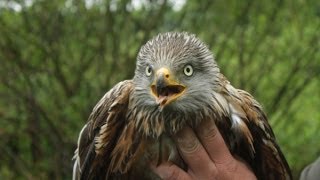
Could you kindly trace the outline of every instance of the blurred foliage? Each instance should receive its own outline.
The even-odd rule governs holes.
[[[136,56],[140,46],[153,36],[160,32],[171,31],[188,31],[196,34],[210,46],[222,71],[229,79],[234,86],[250,92],[265,108],[280,145],[284,152],[296,178],[304,166],[320,155],[320,110],[320,0],[263,0],[259,1],[247,0],[211,1],[183,0],[175,1],[159,0],[57,0],[53,1],[37,0],[0,0],[0,166],[0,179],[70,179],[72,172],[72,158],[79,132],[94,105],[105,92],[117,82],[133,76]]]

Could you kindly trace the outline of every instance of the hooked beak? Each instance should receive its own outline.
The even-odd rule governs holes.
[[[185,90],[185,86],[181,85],[182,84],[177,83],[167,68],[162,68],[155,72],[157,73],[155,74],[155,79],[151,86],[151,94],[156,98],[156,102],[160,105],[161,108],[175,100],[183,94]]]

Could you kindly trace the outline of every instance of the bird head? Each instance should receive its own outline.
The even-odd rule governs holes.
[[[168,33],[160,34],[155,37],[142,46],[138,54],[135,75],[133,79],[135,86],[135,97],[140,107],[161,114],[166,117],[171,118],[170,114],[175,114],[175,116],[182,116],[182,119],[187,117],[191,118],[197,112],[202,111],[203,107],[212,105],[212,93],[218,84],[219,69],[208,47],[194,35],[183,32],[183,33],[170,32]]]

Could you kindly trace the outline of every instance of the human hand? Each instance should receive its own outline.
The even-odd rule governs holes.
[[[222,180],[239,179],[253,180],[257,179],[251,169],[242,161],[232,156],[229,150],[215,124],[211,121],[204,121],[194,131],[189,127],[182,129],[174,138],[175,141],[181,156],[188,166],[187,172],[182,169],[171,162],[167,162],[163,163],[158,166],[152,166],[153,171],[163,179],[168,180],[175,179],[179,180],[181,179],[186,180],[199,179],[203,180],[210,179]]]

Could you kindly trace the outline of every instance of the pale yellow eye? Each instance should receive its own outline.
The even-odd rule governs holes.
[[[184,68],[184,74],[187,76],[192,76],[193,72],[193,67],[190,65],[186,65]]]
[[[145,72],[147,76],[151,76],[152,72],[152,67],[151,66],[147,66]]]

